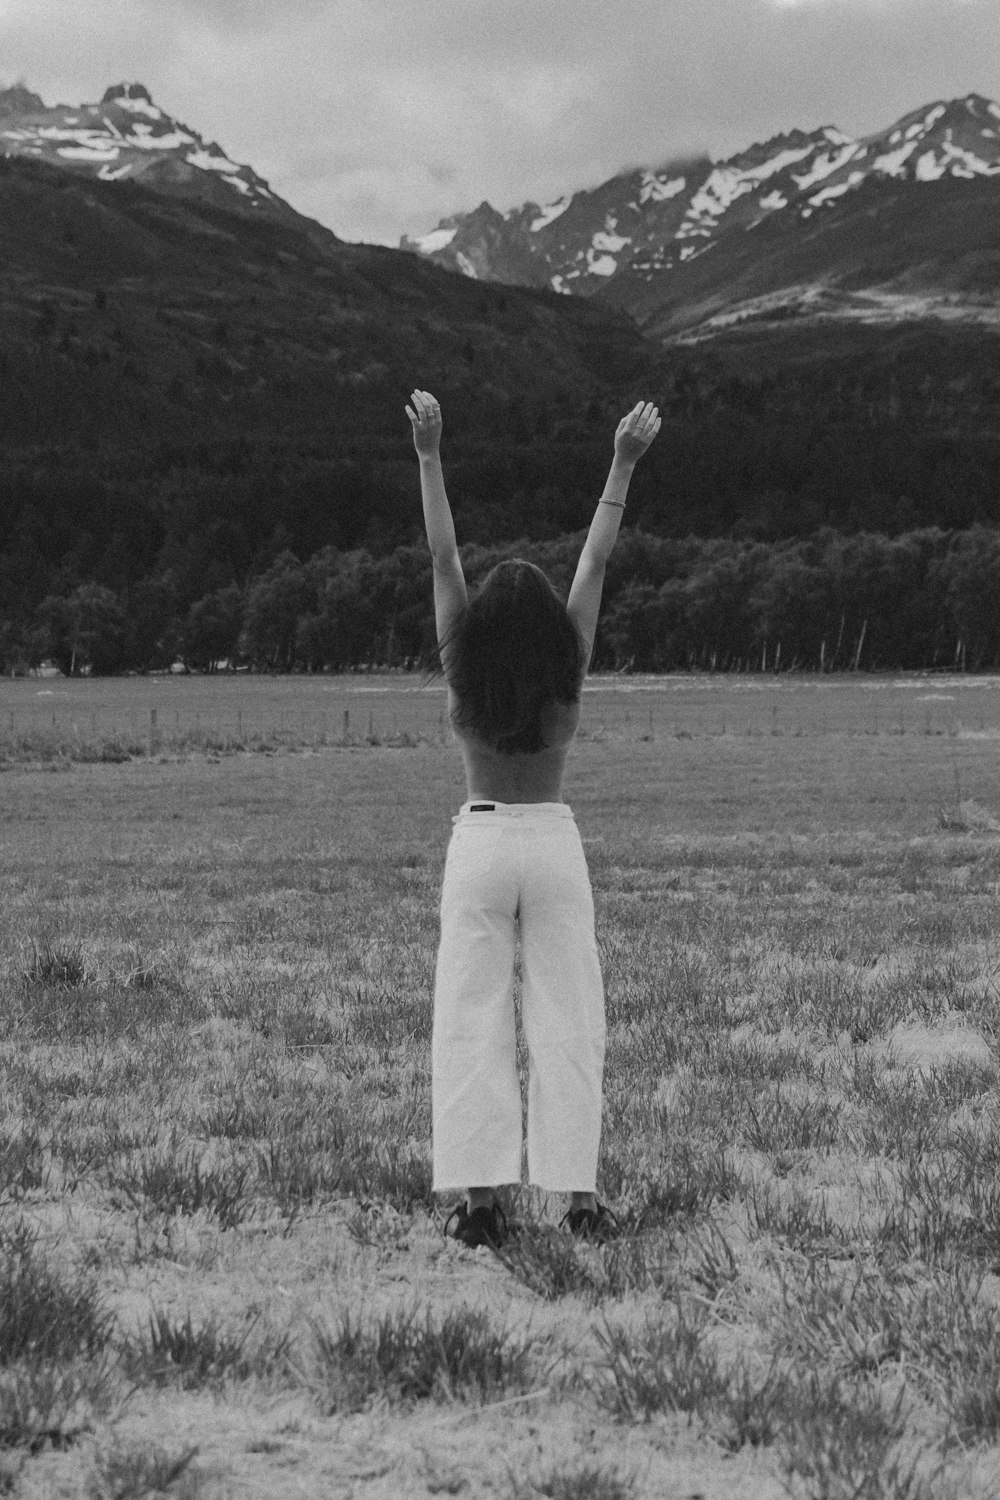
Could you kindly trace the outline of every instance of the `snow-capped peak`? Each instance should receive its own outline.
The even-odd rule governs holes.
[[[286,215],[292,212],[251,168],[231,160],[219,144],[207,141],[156,105],[145,85],[132,81],[111,85],[97,104],[46,106],[40,97],[19,86],[0,94],[0,154],[40,159],[58,167],[112,181],[132,178],[162,190],[205,196],[227,207]]]
[[[115,105],[133,115],[146,116],[151,119],[160,120],[164,118],[163,113],[153,102],[148,90],[141,83],[124,83],[107,88],[101,101],[102,105]]]
[[[904,117],[888,130],[870,138],[866,143],[871,170],[885,175],[922,181],[933,181],[945,176],[967,177],[1000,175],[1000,135],[994,123],[1000,114],[995,105],[980,95],[971,94],[962,99],[939,101]]]
[[[403,239],[404,247],[436,257],[443,265],[486,278],[552,287],[559,292],[592,292],[625,273],[631,281],[649,281],[713,249],[725,235],[750,230],[775,216],[807,220],[817,213],[835,211],[868,181],[919,185],[943,178],[1000,177],[1000,106],[975,93],[957,99],[932,101],[871,136],[856,138],[831,125],[779,134],[720,161],[701,157],[622,172],[595,188],[567,194],[542,208],[534,201],[500,214],[486,206],[447,221],[417,240]]]

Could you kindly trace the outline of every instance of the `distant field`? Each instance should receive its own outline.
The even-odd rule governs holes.
[[[419,674],[276,677],[242,674],[137,677],[121,679],[0,679],[0,755],[21,759],[37,751],[84,759],[101,758],[101,749],[140,755],[154,749],[242,748],[377,741],[382,743],[447,740],[443,689]],[[593,676],[586,685],[584,732],[638,739],[648,735],[903,734],[947,735],[1000,734],[1000,676],[892,676]]]
[[[451,815],[464,796],[457,750],[442,739],[442,692],[405,679],[239,678],[0,684],[0,1493],[95,1500],[108,1495],[398,1497],[462,1494],[516,1500],[651,1500],[699,1494],[710,1500],[991,1500],[1000,1488],[1000,776],[1000,679],[620,679],[590,683],[566,782],[591,864],[610,1024],[601,1189],[628,1231],[616,1247],[582,1248],[555,1230],[562,1206],[525,1190],[508,1200],[521,1233],[503,1260],[444,1244],[429,1184],[429,1027],[439,885]]]

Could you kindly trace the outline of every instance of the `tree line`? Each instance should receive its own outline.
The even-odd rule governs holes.
[[[807,537],[770,542],[736,538],[663,538],[636,528],[624,531],[609,563],[594,662],[599,670],[809,671],[958,668],[973,670],[1000,669],[1000,529],[977,526],[958,531],[924,528],[893,536],[822,529]],[[51,659],[65,672],[106,674],[164,669],[178,662],[197,672],[240,666],[271,672],[308,672],[427,666],[434,658],[431,557],[422,544],[401,546],[380,556],[364,548],[324,548],[304,560],[285,549],[242,584],[233,580],[186,600],[169,571],[118,590],[93,581],[45,597],[20,620],[0,615],[0,668],[20,673]],[[502,557],[520,555],[540,565],[565,597],[585,534],[580,532],[549,539],[463,546],[462,561],[471,587]]]

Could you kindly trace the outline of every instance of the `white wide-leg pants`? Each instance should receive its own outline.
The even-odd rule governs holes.
[[[474,802],[465,804],[456,817],[447,855],[441,901],[441,932],[436,971],[432,1056],[433,1180],[435,1191],[520,1182],[522,1149],[521,1100],[516,1064],[513,992],[515,950],[519,928],[522,959],[522,1019],[529,1058],[527,1126],[528,1175],[531,1182],[550,1191],[594,1192],[600,1135],[605,1032],[604,993],[595,936],[593,900],[583,848],[570,807],[562,803],[511,804]]]

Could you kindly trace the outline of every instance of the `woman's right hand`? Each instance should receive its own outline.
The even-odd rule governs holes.
[[[430,455],[438,452],[442,429],[442,420],[440,406],[431,393],[415,389],[411,394],[412,407],[408,404],[405,409],[411,422],[414,443],[417,453],[421,455]]]
[[[614,443],[616,457],[626,462],[635,463],[646,451],[659,431],[661,423],[657,408],[651,403],[644,403],[640,401],[620,422],[616,431]]]

